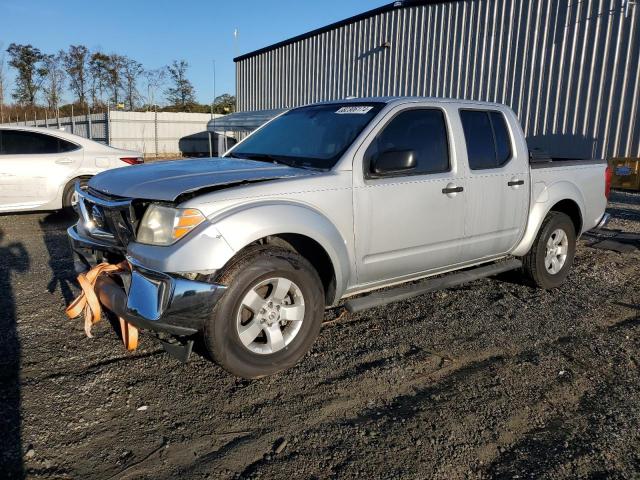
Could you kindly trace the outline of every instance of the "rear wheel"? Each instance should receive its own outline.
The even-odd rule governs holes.
[[[545,218],[532,247],[528,254],[523,259],[523,266],[525,274],[539,287],[545,289],[556,288],[566,279],[574,259],[576,246],[576,235],[573,223],[565,213],[551,211]]]
[[[62,204],[63,209],[69,211],[73,210],[78,201],[76,192],[75,191],[75,186],[76,182],[80,183],[81,188],[85,189],[89,181],[89,178],[77,178],[68,183],[63,191]]]
[[[228,268],[217,282],[227,286],[227,290],[215,306],[204,331],[205,343],[214,360],[232,374],[246,378],[257,378],[283,370],[292,366],[310,349],[320,329],[324,308],[324,293],[321,281],[317,273],[307,260],[295,253],[281,248],[261,247],[249,252]]]

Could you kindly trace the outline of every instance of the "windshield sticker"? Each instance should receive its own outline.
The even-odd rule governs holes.
[[[374,107],[370,106],[350,106],[346,107],[342,107],[334,113],[341,114],[365,114],[369,112]]]

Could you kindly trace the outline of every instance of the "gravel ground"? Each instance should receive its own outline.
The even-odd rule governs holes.
[[[376,478],[640,478],[640,250],[624,254],[588,247],[593,238],[581,239],[573,271],[561,289],[545,292],[521,284],[517,275],[510,274],[338,319],[332,310],[313,350],[294,369],[259,381],[239,381],[196,353],[186,366],[166,355],[150,337],[143,337],[139,351],[126,353],[107,321],[94,328],[95,339],[84,338],[81,321],[69,321],[62,310],[77,291],[64,228],[70,221],[57,215],[32,214],[0,216],[0,468],[1,476],[39,478],[350,478],[361,476]],[[640,194],[613,193],[609,211],[615,217],[608,228],[640,233]]]

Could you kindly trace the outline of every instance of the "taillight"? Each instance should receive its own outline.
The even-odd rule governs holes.
[[[142,164],[143,162],[143,158],[141,157],[120,157],[120,160],[126,163],[131,165]]]
[[[610,165],[607,165],[605,172],[605,197],[608,199],[610,195],[612,179],[613,172]]]

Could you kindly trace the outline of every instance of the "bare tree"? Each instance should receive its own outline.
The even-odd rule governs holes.
[[[43,62],[43,72],[44,76],[43,93],[49,109],[53,111],[57,112],[61,99],[64,88],[65,72],[63,66],[63,60],[65,55],[65,51],[61,51],[57,54],[53,54],[45,55]]]
[[[64,65],[69,81],[69,86],[76,99],[80,105],[85,105],[87,101],[87,96],[89,88],[91,72],[90,71],[90,53],[86,46],[80,45],[71,45],[65,53],[63,60]]]
[[[172,85],[164,91],[169,102],[175,106],[184,109],[188,109],[195,104],[195,94],[193,84],[186,78],[186,71],[188,67],[188,63],[184,60],[178,61],[174,60],[171,65],[167,66],[167,72]]]
[[[144,71],[143,65],[135,60],[127,57],[122,57],[121,75],[127,104],[129,109],[133,110],[140,97],[137,87],[138,82]]]
[[[156,94],[158,90],[162,88],[166,81],[166,67],[156,69],[146,70],[143,75],[146,92],[146,96],[145,103],[148,107],[152,107],[158,103],[158,100]]]

